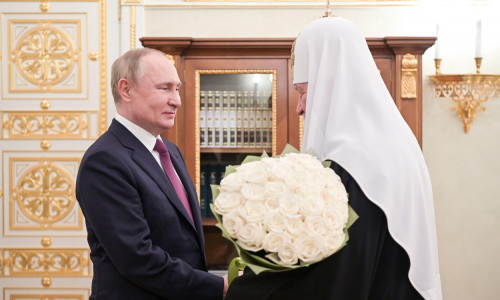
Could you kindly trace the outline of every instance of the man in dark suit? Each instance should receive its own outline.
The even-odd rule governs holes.
[[[180,80],[174,66],[163,53],[152,49],[142,48],[129,51],[115,61],[112,67],[111,85],[117,113],[109,128],[87,151],[83,157],[77,177],[76,195],[85,218],[94,273],[90,299],[118,300],[131,299],[137,300],[158,299],[223,299],[227,288],[227,276],[221,277],[207,272],[201,219],[196,192],[188,174],[181,153],[174,144],[160,138],[160,134],[173,126],[176,111],[181,104],[179,93]],[[167,170],[156,147],[156,143],[166,143],[177,178],[182,184],[180,188],[183,197],[174,189],[175,183],[166,174]],[[181,199],[187,197],[188,204],[183,205]]]

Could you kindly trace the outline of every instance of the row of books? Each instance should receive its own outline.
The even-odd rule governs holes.
[[[217,164],[201,164],[200,169],[200,204],[201,214],[202,218],[213,218],[214,216],[209,206],[213,201],[212,193],[211,189],[211,185],[218,185],[224,176],[225,170],[225,166]]]
[[[272,106],[271,95],[269,92],[253,91],[202,91],[200,93],[200,148],[220,147],[225,148],[243,147],[252,148],[271,147],[272,143]]]

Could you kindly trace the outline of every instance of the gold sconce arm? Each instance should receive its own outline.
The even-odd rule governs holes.
[[[435,59],[436,74],[428,77],[435,83],[435,93],[436,97],[444,97],[451,98],[456,104],[454,110],[458,112],[458,115],[464,126],[464,132],[468,132],[471,124],[476,116],[478,109],[483,111],[486,109],[481,105],[491,97],[500,97],[500,74],[480,74],[481,58],[476,58],[476,74],[441,74],[440,67],[441,59]]]

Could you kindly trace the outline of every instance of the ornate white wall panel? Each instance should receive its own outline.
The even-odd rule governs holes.
[[[107,57],[107,6],[118,8],[119,0],[112,6],[106,0],[78,1],[8,1],[0,0],[0,202],[0,300],[15,299],[89,299],[92,270],[84,219],[75,197],[75,182],[81,158],[90,143],[107,129],[108,62]]]
[[[52,151],[47,153],[32,151],[2,151],[2,165],[5,166],[3,176],[5,185],[3,190],[5,195],[10,200],[4,202],[4,209],[2,217],[3,223],[3,237],[16,236],[44,236],[50,233],[51,236],[58,235],[76,235],[85,237],[86,233],[83,225],[84,221],[75,197],[75,182],[80,159],[84,152],[75,153]]]

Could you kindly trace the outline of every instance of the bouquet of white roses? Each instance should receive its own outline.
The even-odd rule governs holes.
[[[301,153],[289,146],[282,155],[277,157],[268,157],[265,153],[260,157],[250,156],[239,166],[228,166],[219,186],[212,186],[214,202],[211,207],[218,221],[217,225],[222,231],[224,236],[234,243],[240,256],[236,262],[240,268],[248,266],[257,274],[264,271],[282,271],[307,266],[322,260],[338,251],[348,241],[347,229],[358,217],[348,205],[348,195],[338,175],[331,169],[325,166],[313,155]],[[230,270],[230,277],[234,276],[235,270]]]

